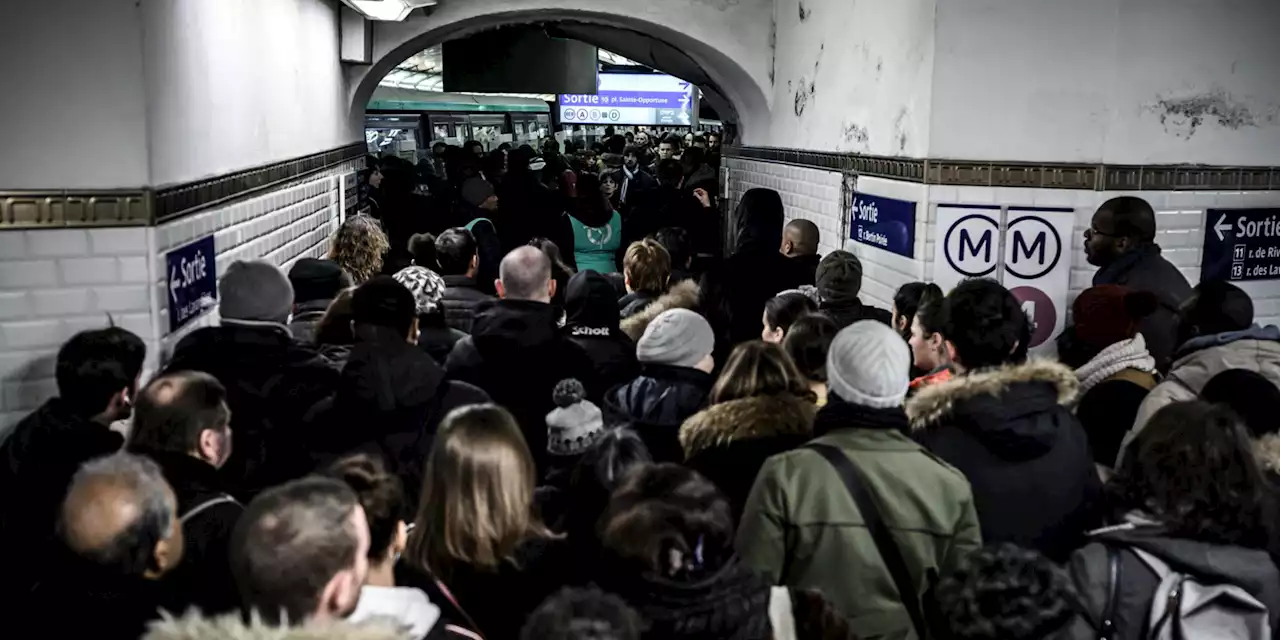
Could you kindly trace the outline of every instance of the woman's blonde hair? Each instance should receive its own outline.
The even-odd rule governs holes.
[[[756,340],[738,345],[730,355],[710,394],[710,403],[717,404],[732,400],[758,396],[789,394],[805,399],[814,400],[814,395],[807,382],[787,353],[778,345]]]
[[[485,569],[494,569],[504,560],[511,560],[519,544],[532,537],[548,537],[552,535],[533,514],[533,495],[537,480],[535,464],[516,420],[505,408],[492,404],[462,406],[450,412],[442,422],[426,465],[419,509],[405,555],[411,564],[446,580],[454,566],[464,564]]]
[[[389,248],[389,241],[377,220],[365,215],[357,215],[347,219],[334,235],[328,258],[339,264],[351,277],[355,286],[360,285],[378,273],[382,267],[383,257]]]

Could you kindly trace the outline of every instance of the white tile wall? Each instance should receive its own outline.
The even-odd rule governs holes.
[[[269,259],[287,270],[299,257],[321,257],[327,252],[329,236],[337,224],[343,203],[339,184],[359,167],[349,163],[258,196],[152,228],[65,229],[0,231],[0,440],[16,422],[55,393],[54,360],[58,346],[79,331],[107,326],[109,319],[140,336],[149,346],[144,377],[157,370],[168,351],[187,331],[217,323],[216,309],[188,324],[178,334],[168,335],[167,289],[164,283],[165,252],[206,235],[214,233],[219,276],[235,259]]]
[[[858,178],[855,189],[868,194],[918,202],[915,259],[910,259],[842,238],[842,230],[848,228],[842,201],[841,173],[738,158],[725,158],[729,210],[747,189],[757,187],[774,188],[783,196],[788,221],[797,217],[813,220],[822,232],[821,253],[843,247],[859,256],[864,265],[864,300],[887,308],[896,289],[907,282],[932,279],[936,227],[936,204],[991,204],[1009,206],[1070,207],[1077,211],[1075,242],[1078,246],[1097,206],[1112,197],[1129,194],[1076,190],[933,186],[867,177]],[[1144,192],[1137,194],[1151,202],[1157,213],[1158,241],[1165,255],[1193,283],[1199,282],[1205,211],[1209,208],[1280,207],[1280,191],[1250,192]],[[1280,281],[1237,282],[1254,300],[1256,321],[1263,324],[1280,324]],[[1095,269],[1085,261],[1082,249],[1071,254],[1071,299],[1090,286]]]
[[[53,359],[59,346],[78,331],[106,326],[112,321],[148,340],[154,339],[151,329],[151,308],[147,288],[151,230],[146,228],[66,229],[0,231],[0,388],[0,438],[16,421],[57,391],[53,378]]]

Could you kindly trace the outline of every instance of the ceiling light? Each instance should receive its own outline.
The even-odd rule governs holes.
[[[350,7],[371,20],[388,21],[403,21],[416,7],[417,3],[409,0],[342,0]]]

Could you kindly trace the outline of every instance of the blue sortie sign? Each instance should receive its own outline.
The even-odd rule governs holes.
[[[1262,209],[1208,209],[1206,217],[1201,274],[1201,281],[1280,279],[1280,208]]]
[[[853,200],[851,235],[852,240],[909,258],[914,258],[914,239],[916,203],[888,198],[855,193]]]
[[[175,331],[205,310],[215,305],[217,297],[217,283],[215,263],[215,246],[213,236],[208,236],[166,254],[166,269],[169,297],[168,303],[170,332]]]

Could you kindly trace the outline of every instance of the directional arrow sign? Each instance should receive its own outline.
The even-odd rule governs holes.
[[[170,269],[169,290],[171,301],[175,304],[179,303],[178,302],[177,292],[182,288],[183,283],[179,273],[179,269],[175,266]]]
[[[165,257],[170,300],[168,306],[171,333],[198,316],[211,306],[210,302],[217,303],[216,250],[213,236],[206,236],[191,243],[168,252]]]
[[[1227,215],[1223,213],[1216,224],[1213,227],[1217,234],[1219,241],[1225,241],[1224,232],[1230,232],[1233,226],[1225,221],[1227,220]]]

